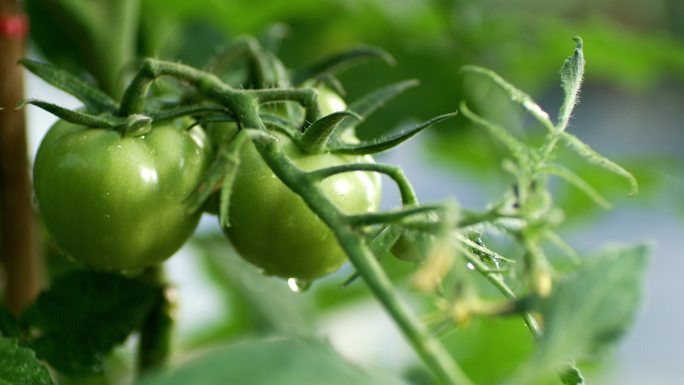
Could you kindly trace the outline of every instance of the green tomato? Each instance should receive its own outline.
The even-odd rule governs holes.
[[[37,202],[46,227],[61,249],[79,263],[100,270],[139,269],[160,263],[176,252],[193,232],[201,213],[188,213],[187,198],[199,182],[211,159],[211,147],[202,129],[197,127],[187,131],[187,121],[179,120],[171,124],[155,125],[146,135],[137,137],[123,136],[118,130],[89,128],[60,120],[48,131],[39,148],[34,167],[34,183]]]
[[[251,143],[247,143],[241,154],[241,159],[230,200],[229,226],[223,229],[238,253],[246,260],[259,267],[266,274],[309,281],[337,270],[346,261],[346,255],[328,226],[311,211],[302,198],[293,192],[279,180],[264,161]],[[321,187],[326,196],[345,214],[360,214],[378,210],[380,198],[380,176],[375,173],[357,171],[337,175],[323,180]],[[302,170],[309,171],[337,165],[373,161],[370,156],[335,155],[330,153],[313,154],[302,152],[286,135],[276,134],[290,159]]]
[[[329,88],[324,86],[320,86],[316,88],[318,92],[318,104],[321,116],[325,116],[334,113],[334,112],[345,111],[347,108],[346,102],[335,92]]]

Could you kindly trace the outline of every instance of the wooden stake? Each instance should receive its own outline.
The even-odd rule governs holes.
[[[28,28],[28,22],[20,7],[19,0],[0,0],[0,108],[0,153],[0,243],[2,247],[0,254],[4,263],[6,283],[5,290],[5,301],[11,311],[17,314],[33,301],[41,286],[39,250],[35,215],[31,205],[32,193],[30,182],[25,119],[23,110],[15,110],[15,106],[23,99],[23,77],[22,68],[16,63],[24,54],[26,33]]]

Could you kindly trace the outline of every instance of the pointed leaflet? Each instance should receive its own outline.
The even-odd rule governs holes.
[[[320,118],[311,124],[301,136],[299,137],[297,142],[300,147],[305,151],[313,153],[318,153],[324,151],[328,148],[328,143],[338,127],[343,120],[348,117],[359,120],[363,120],[360,116],[351,111],[339,111]]]
[[[19,346],[16,340],[7,338],[0,337],[0,384],[5,385],[55,385],[46,367],[39,361],[34,352],[27,348]]]
[[[596,203],[606,209],[610,209],[612,206],[606,199],[587,182],[578,175],[563,166],[559,164],[547,164],[541,167],[539,171],[551,174],[559,177],[581,190]]]
[[[17,107],[20,108],[27,104],[31,104],[39,107],[53,114],[62,119],[72,123],[93,128],[125,129],[151,123],[152,118],[142,115],[133,115],[123,118],[110,115],[96,115],[83,112],[70,110],[45,101],[33,99],[26,99]]]
[[[329,151],[341,154],[374,154],[386,151],[397,146],[416,135],[427,128],[453,117],[458,113],[454,112],[438,116],[417,125],[413,127],[394,134],[366,141],[362,141],[358,143],[345,143],[338,141],[331,143],[328,147]]]
[[[79,78],[50,64],[42,63],[28,59],[21,59],[20,62],[27,69],[48,83],[74,96],[85,104],[87,110],[95,114],[106,112],[113,113],[117,111],[118,107],[116,102],[106,94]]]
[[[533,153],[529,147],[517,139],[504,128],[488,120],[481,117],[470,110],[463,101],[460,106],[460,111],[468,118],[475,123],[480,125],[487,129],[491,135],[507,146],[509,150],[516,159],[518,164],[524,167],[529,166],[533,157]]]
[[[124,342],[127,337],[141,326],[155,303],[161,299],[161,288],[115,274],[86,271],[81,271],[54,279],[49,291],[43,292],[36,301],[25,313],[22,321],[30,326],[34,334],[29,344],[41,358],[63,373],[76,374],[98,372],[102,370],[102,361],[113,348]]]
[[[508,82],[491,70],[476,66],[471,65],[467,65],[462,67],[461,71],[466,73],[469,72],[485,76],[491,80],[505,92],[513,102],[520,105],[550,131],[554,130],[553,124],[550,120],[548,115],[531,97]]]
[[[576,152],[576,153],[589,162],[626,179],[629,183],[631,188],[630,195],[636,195],[638,191],[638,184],[636,178],[629,172],[617,164],[595,151],[588,145],[575,136],[566,132],[561,133],[561,138],[568,147]]]
[[[585,63],[582,48],[582,40],[578,37],[573,37],[577,44],[573,55],[567,58],[560,69],[561,84],[564,94],[564,101],[560,109],[559,114],[557,127],[558,131],[564,131],[567,126],[572,111],[577,101],[578,96],[583,77]]]
[[[368,46],[362,46],[348,50],[327,58],[304,69],[297,71],[293,78],[293,83],[298,85],[309,79],[318,78],[330,74],[335,74],[347,69],[355,65],[371,59],[379,59],[392,66],[396,64],[395,59],[388,53],[380,48]]]
[[[417,86],[419,83],[415,80],[405,80],[407,81],[398,82],[371,92],[354,101],[348,106],[348,110],[353,111],[364,119],[395,97],[410,88]],[[338,133],[344,132],[345,129],[353,125],[355,121],[348,119],[341,123]]]

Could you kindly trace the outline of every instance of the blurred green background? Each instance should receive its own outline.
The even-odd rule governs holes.
[[[567,184],[553,185],[558,203],[568,216],[562,233],[581,253],[589,253],[605,243],[654,239],[657,246],[648,274],[646,301],[642,314],[613,357],[587,372],[590,384],[684,383],[682,367],[684,310],[679,299],[684,227],[684,129],[684,3],[679,0],[583,0],[552,2],[539,0],[439,1],[354,0],[224,1],[142,0],[139,9],[126,0],[109,7],[106,2],[87,3],[102,36],[86,46],[98,46],[100,56],[129,65],[141,56],[154,56],[202,67],[229,40],[243,34],[261,35],[270,30],[283,32],[279,53],[287,68],[299,68],[335,52],[362,44],[380,46],[398,59],[395,68],[375,61],[340,74],[349,101],[377,87],[405,79],[418,79],[421,85],[398,98],[360,126],[359,136],[370,136],[454,110],[464,98],[489,117],[503,123],[517,135],[535,142],[544,132],[507,101],[502,93],[482,79],[463,79],[458,69],[466,63],[489,67],[532,96],[553,116],[562,99],[557,70],[574,47],[572,36],[582,36],[587,63],[585,84],[569,130],[638,176],[641,192],[629,198],[627,183],[568,154],[559,154],[567,165],[588,180],[616,205],[613,211],[602,210]],[[306,294],[291,294],[285,282],[263,277],[234,256],[211,218],[203,221],[195,241],[167,264],[181,296],[179,345],[182,351],[252,336],[278,333],[323,335],[346,357],[362,366],[406,373],[417,383],[429,383],[412,352],[360,282],[340,290],[339,285],[351,271],[348,267],[320,281]],[[464,119],[458,118],[431,130],[379,160],[403,166],[423,201],[454,198],[465,207],[479,210],[498,195],[511,181],[500,167],[506,149]],[[531,341],[519,319],[499,321],[478,320],[445,336],[446,343],[477,383],[494,383],[508,373],[531,351]],[[41,25],[60,22],[47,10],[49,0],[28,1],[33,28],[31,52],[79,72],[93,68],[86,58],[94,53],[78,45],[79,23],[61,29],[63,36],[41,30]],[[29,111],[32,155],[53,117],[32,107]],[[75,106],[75,101],[29,77],[27,95]],[[402,289],[413,266],[388,261],[386,267]],[[396,193],[386,191],[386,206],[396,205]],[[117,77],[110,77],[110,88],[116,90]],[[113,38],[117,54],[105,43]]]

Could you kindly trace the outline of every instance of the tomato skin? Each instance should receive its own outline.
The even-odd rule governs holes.
[[[153,126],[150,132],[141,137],[129,137],[110,129],[88,128],[59,120],[47,133],[40,145],[34,167],[34,183],[37,202],[47,229],[60,247],[78,263],[100,270],[116,270],[144,268],[162,262],[178,250],[195,229],[201,213],[187,213],[187,198],[199,181],[211,159],[211,147],[202,129],[197,127],[188,131],[186,122],[181,120],[173,123]]]
[[[319,110],[322,116],[326,116],[335,112],[343,111],[347,109],[346,102],[336,93],[329,88],[325,86],[320,86],[316,88],[318,92],[318,102]]]
[[[346,260],[346,255],[327,225],[311,211],[302,198],[293,192],[280,181],[262,159],[252,143],[247,143],[243,150],[230,201],[230,226],[223,229],[233,246],[244,259],[261,268],[265,274],[309,281],[337,270]],[[378,210],[380,198],[380,178],[378,174],[356,171],[327,178],[321,184],[322,191],[339,209],[347,214],[359,214]],[[307,171],[338,165],[373,161],[370,156],[335,155],[330,153],[312,154],[302,152],[287,136],[276,134],[289,158],[301,169]]]

